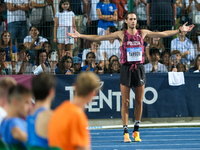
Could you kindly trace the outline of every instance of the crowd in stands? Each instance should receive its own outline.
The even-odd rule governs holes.
[[[122,29],[125,14],[128,12],[128,0],[61,0],[57,1],[53,0],[41,0],[40,3],[35,0],[1,0],[0,7],[0,30],[1,34],[0,51],[0,74],[4,75],[11,74],[37,74],[44,72],[51,74],[77,74],[83,71],[93,71],[98,74],[113,73],[120,73],[120,43],[118,40],[104,41],[91,41],[73,38],[66,34],[73,32],[73,28],[80,33],[85,34],[107,35]],[[199,64],[198,60],[200,52],[200,0],[171,0],[167,1],[159,0],[133,0],[133,9],[137,16],[137,29],[149,29],[156,32],[173,29],[177,29],[186,22],[196,25],[190,33],[184,32],[180,33],[172,37],[164,38],[144,38],[145,56],[145,72],[148,73],[158,72],[163,73],[171,71],[175,72],[182,70],[185,72],[193,72],[199,70],[195,66]],[[60,3],[57,11],[55,7],[56,3]],[[186,69],[178,69],[181,66]]]

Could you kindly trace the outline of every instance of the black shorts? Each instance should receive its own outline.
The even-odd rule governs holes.
[[[131,65],[127,64],[123,64],[120,69],[120,84],[125,85],[129,87],[133,87],[132,86],[136,87],[144,85],[146,83],[146,79],[145,70],[143,64],[137,64],[137,69],[134,69],[133,73],[130,69]]]

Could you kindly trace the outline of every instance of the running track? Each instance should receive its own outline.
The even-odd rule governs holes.
[[[123,129],[112,129],[102,130],[104,129],[96,130],[90,130],[91,136],[91,144],[92,150],[167,150],[200,150],[200,127],[193,127],[191,128],[141,128],[140,131],[140,136],[142,140],[142,142],[138,142],[124,143],[123,140]],[[129,133],[131,137],[133,129],[129,129]],[[130,140],[133,140],[132,136]]]

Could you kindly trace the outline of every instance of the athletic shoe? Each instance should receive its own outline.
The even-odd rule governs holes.
[[[124,142],[131,142],[130,138],[129,137],[129,133],[124,133]]]
[[[141,141],[140,137],[139,132],[135,131],[134,133],[133,131],[132,137],[134,138],[136,142],[141,142]]]

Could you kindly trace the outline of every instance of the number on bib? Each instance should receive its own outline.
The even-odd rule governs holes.
[[[137,47],[133,48],[127,48],[127,60],[128,62],[137,61],[142,61],[142,48],[140,47]]]

